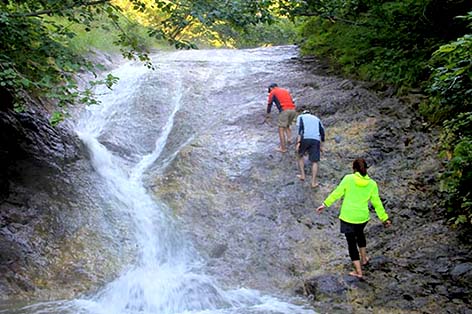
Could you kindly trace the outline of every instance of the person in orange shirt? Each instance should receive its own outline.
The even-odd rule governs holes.
[[[267,116],[269,116],[273,104],[275,104],[279,111],[278,120],[278,131],[280,142],[280,146],[276,150],[283,153],[287,152],[287,146],[291,141],[291,131],[290,127],[296,117],[295,106],[290,93],[288,90],[278,87],[277,83],[273,83],[268,86],[268,91]]]

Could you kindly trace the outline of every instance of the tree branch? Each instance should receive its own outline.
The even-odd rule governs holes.
[[[34,17],[56,13],[64,10],[71,9],[76,7],[91,6],[98,5],[111,2],[111,0],[94,0],[96,1],[84,2],[77,4],[72,4],[55,10],[53,9],[43,10],[34,12],[22,13],[10,14],[9,16],[14,18],[29,17]]]

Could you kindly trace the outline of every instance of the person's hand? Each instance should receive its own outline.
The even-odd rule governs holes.
[[[316,207],[316,211],[318,212],[319,215],[326,206],[323,204],[321,205],[317,208]]]
[[[390,220],[387,220],[383,222],[384,227],[386,228],[390,227],[392,223],[391,222]]]
[[[261,124],[267,124],[265,123],[270,124],[271,122],[271,115],[267,113],[264,116],[264,118]]]
[[[300,148],[300,142],[296,142],[295,147],[295,151],[298,152]]]

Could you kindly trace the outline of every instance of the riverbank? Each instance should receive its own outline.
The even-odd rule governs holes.
[[[293,151],[283,155],[274,151],[277,141],[275,124],[262,124],[265,97],[262,93],[257,103],[243,95],[241,102],[247,101],[248,112],[224,119],[215,125],[217,132],[210,132],[196,144],[189,146],[163,176],[155,179],[154,189],[158,196],[167,201],[183,220],[198,247],[209,260],[208,271],[230,285],[244,284],[266,291],[289,291],[309,297],[318,311],[329,313],[467,313],[470,309],[471,283],[470,244],[465,242],[459,231],[451,229],[446,223],[444,210],[439,207],[437,171],[441,166],[436,149],[437,136],[433,130],[429,130],[415,112],[416,100],[386,97],[384,93],[371,90],[371,84],[347,80],[327,73],[316,59],[294,59],[279,66],[280,72],[290,73],[276,82],[290,89],[297,104],[308,104],[322,120],[327,130],[327,140],[319,171],[321,187],[314,191],[294,177],[297,172]],[[393,227],[385,230],[374,216],[367,228],[368,250],[372,260],[365,272],[366,282],[358,282],[346,275],[351,269],[344,238],[339,232],[337,216],[339,204],[319,216],[313,210],[351,169],[352,159],[365,156],[370,166],[369,173],[378,183],[385,206],[393,220]],[[248,86],[234,87],[230,92],[241,96],[248,92]],[[248,151],[240,141],[256,145]]]
[[[442,167],[437,151],[437,131],[428,128],[416,111],[419,99],[414,97],[399,99],[385,97],[383,92],[371,92],[367,83],[344,81],[337,87],[348,91],[349,98],[335,110],[335,114],[325,118],[329,134],[343,138],[341,142],[329,146],[324,158],[338,164],[340,156],[356,156],[355,147],[364,151],[360,153],[370,161],[369,173],[378,181],[384,203],[393,221],[393,227],[387,230],[383,229],[377,220],[373,219],[367,228],[368,248],[371,255],[370,265],[366,269],[366,282],[358,283],[350,278],[343,278],[345,285],[338,286],[337,292],[342,291],[341,298],[349,301],[351,309],[356,313],[402,313],[406,312],[431,313],[468,313],[472,310],[470,305],[472,274],[470,239],[460,230],[452,229],[446,220],[446,213],[441,204],[438,180],[439,171]],[[312,291],[323,307],[323,295],[332,298],[333,294],[322,287],[327,278],[316,276],[307,282],[308,286],[319,288]],[[345,272],[352,267],[347,262],[341,267],[329,267],[330,262],[326,260],[326,270]],[[330,113],[319,107],[317,111],[323,116]],[[337,232],[337,227],[328,229],[333,233]],[[334,294],[335,300],[340,295]]]

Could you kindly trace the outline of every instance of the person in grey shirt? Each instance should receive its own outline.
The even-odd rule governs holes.
[[[303,181],[305,180],[304,155],[308,153],[308,157],[312,164],[312,175],[311,184],[312,188],[316,188],[319,184],[317,181],[318,163],[320,160],[320,152],[322,151],[321,142],[325,142],[325,131],[321,120],[316,116],[310,113],[306,106],[303,106],[297,111],[301,113],[298,115],[296,123],[298,131],[296,146],[297,156],[297,161],[300,172],[300,174],[296,176]]]

